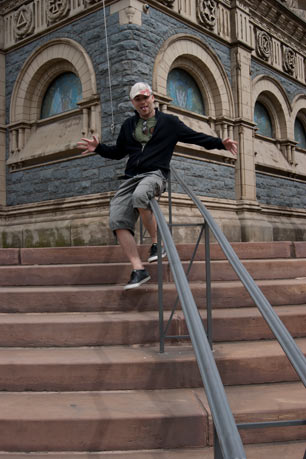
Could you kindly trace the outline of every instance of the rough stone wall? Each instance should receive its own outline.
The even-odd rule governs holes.
[[[235,169],[231,167],[208,162],[202,162],[195,160],[183,158],[174,158],[172,164],[175,169],[188,186],[199,196],[214,197],[220,197],[221,193],[223,198],[235,200],[235,191],[233,185],[234,181]],[[183,192],[175,183],[171,186],[174,192]]]
[[[110,134],[111,111],[106,53],[103,9],[88,15],[18,49],[13,50],[6,55],[6,70],[7,122],[9,122],[9,108],[14,83],[25,61],[32,52],[48,40],[61,37],[70,38],[80,43],[85,49],[93,63],[96,73],[98,91],[101,97],[102,119],[102,140],[106,143],[114,143],[123,120],[133,112],[128,96],[129,87],[137,80],[151,81],[155,58],[160,48],[166,39],[177,33],[194,34],[207,43],[217,53],[230,79],[230,49],[225,46],[158,11],[151,9],[149,15],[143,15],[143,23],[141,27],[133,24],[119,25],[118,13],[109,16],[109,8],[106,9],[112,80],[112,91],[115,125],[114,137]],[[90,156],[15,172],[7,174],[7,206],[89,194],[115,190],[119,185],[117,177],[123,174],[125,160],[116,162],[104,159],[98,156]],[[177,168],[182,161],[182,169],[190,171],[188,180],[198,194],[222,198],[234,199],[234,170],[230,167],[185,159],[176,159]]]
[[[257,189],[256,187],[258,201],[264,204],[297,208],[306,208],[306,184],[302,182],[290,180],[285,178],[269,176],[269,175],[258,173],[256,175],[256,181]]]

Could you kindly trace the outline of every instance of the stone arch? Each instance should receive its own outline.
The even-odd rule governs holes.
[[[294,133],[294,124],[297,116],[302,113],[303,119],[303,123],[306,127],[306,95],[304,94],[299,94],[293,99],[292,104],[292,113],[291,120],[292,124],[291,128]]]
[[[82,99],[88,99],[94,96],[97,92],[95,74],[91,61],[84,49],[77,43],[70,39],[63,38],[53,40],[43,45],[33,52],[31,56],[25,62],[16,80],[12,94],[10,116],[10,122],[13,123],[24,121],[31,122],[38,118],[41,101],[46,90],[51,81],[59,75],[67,71],[72,71],[79,77],[82,85]]]
[[[213,51],[197,37],[190,35],[178,34],[165,41],[156,58],[153,71],[153,80],[152,82],[153,90],[166,97],[167,93],[167,78],[170,71],[176,67],[180,67],[189,72],[196,81],[203,95],[205,106],[207,109],[207,115],[213,117],[227,117],[232,118],[234,115],[234,107],[232,91],[227,75],[220,61]]]
[[[291,127],[291,107],[286,93],[278,81],[266,75],[260,75],[253,80],[252,87],[252,95],[253,115],[254,113],[254,108],[257,101],[262,103],[268,109],[274,129],[275,138],[279,140],[284,139],[294,139],[294,132]]]
[[[97,94],[95,71],[91,61],[85,50],[76,41],[66,38],[59,38],[45,43],[33,52],[25,62],[18,76],[13,89],[10,108],[10,151],[7,163],[11,171],[59,160],[75,157],[76,147],[76,139],[92,134],[100,135],[101,128],[100,105],[100,100]],[[46,118],[40,119],[42,101],[48,87],[55,78],[64,72],[73,72],[80,80],[82,88],[82,98],[75,109]]]

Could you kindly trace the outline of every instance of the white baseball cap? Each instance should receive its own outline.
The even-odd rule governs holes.
[[[138,95],[150,96],[152,94],[152,90],[150,86],[146,83],[142,82],[137,82],[139,83],[134,84],[131,89],[130,92],[130,99],[132,100]]]

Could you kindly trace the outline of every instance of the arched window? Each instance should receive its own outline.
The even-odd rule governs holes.
[[[298,143],[298,145],[297,146],[301,148],[306,149],[306,135],[304,126],[302,122],[297,118],[296,117],[294,128],[295,139]]]
[[[186,71],[179,68],[175,68],[169,72],[167,83],[167,92],[168,96],[172,98],[172,104],[181,108],[203,115],[205,114],[205,110],[202,96],[200,91],[195,81]]]
[[[267,137],[273,138],[273,131],[271,119],[269,114],[267,110],[263,104],[259,102],[256,102],[255,105],[254,116],[254,120],[257,125],[258,129],[257,133]]]
[[[82,88],[80,79],[72,72],[66,72],[54,79],[48,88],[44,96],[41,109],[41,119],[42,119],[77,108],[78,108],[77,104],[82,98]]]

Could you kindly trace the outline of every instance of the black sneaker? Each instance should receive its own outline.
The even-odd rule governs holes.
[[[129,281],[128,284],[125,285],[124,289],[130,289],[138,287],[144,283],[150,280],[151,278],[148,272],[144,269],[140,270],[133,270]]]
[[[151,247],[149,252],[149,256],[147,261],[150,263],[158,260],[158,247],[157,243],[153,243]],[[166,252],[164,248],[162,246],[162,251],[161,255],[163,259],[166,255]]]

